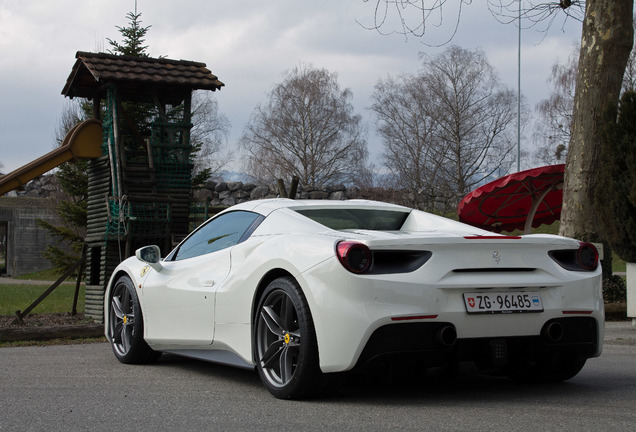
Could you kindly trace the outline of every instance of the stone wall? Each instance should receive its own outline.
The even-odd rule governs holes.
[[[44,174],[28,182],[26,185],[19,189],[8,192],[5,196],[8,197],[23,197],[44,198],[48,198],[56,195],[60,189],[58,181],[54,174]]]
[[[254,200],[279,197],[280,195],[277,184],[270,186],[239,182],[221,182],[217,183],[211,182],[204,187],[193,192],[194,201],[203,202],[209,199],[209,204],[213,206],[230,206],[244,202]],[[341,200],[359,198],[370,198],[358,188],[347,188],[343,185],[339,185],[317,189],[309,189],[299,186],[296,199],[318,199]]]
[[[430,208],[422,207],[422,196],[415,197],[409,191],[380,187],[347,187],[343,185],[328,186],[323,188],[307,188],[299,185],[296,199],[340,200],[353,199],[367,199],[397,204],[442,214],[455,212],[459,200],[454,196],[429,197]],[[259,185],[237,181],[222,182],[210,182],[205,187],[193,191],[192,200],[194,205],[203,205],[207,201],[210,206],[230,206],[248,201],[280,197],[278,185]]]

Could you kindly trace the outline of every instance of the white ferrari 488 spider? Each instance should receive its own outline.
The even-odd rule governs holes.
[[[117,358],[123,363],[144,363],[156,360],[163,351],[257,370],[265,386],[277,398],[300,398],[322,393],[342,371],[384,374],[389,368],[454,369],[466,362],[487,373],[504,374],[516,380],[559,381],[571,378],[581,370],[587,359],[601,355],[604,327],[604,314],[598,253],[593,245],[553,235],[503,236],[417,210],[373,201],[311,201],[275,199],[242,203],[220,213],[195,230],[162,260],[157,246],[143,247],[116,268],[105,292],[105,331]]]

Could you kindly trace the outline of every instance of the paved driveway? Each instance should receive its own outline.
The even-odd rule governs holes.
[[[154,366],[129,366],[118,363],[106,343],[82,345],[11,348],[0,348],[0,431],[157,431],[194,430],[217,431],[389,431],[493,431],[502,430],[515,431],[560,430],[634,432],[636,421],[636,329],[626,322],[608,325],[606,349],[600,358],[590,360],[582,372],[569,382],[553,385],[518,386],[502,378],[468,375],[449,381],[430,381],[409,383],[401,387],[386,387],[366,382],[349,383],[333,397],[309,401],[281,401],[270,396],[260,383],[256,373],[167,355]]]

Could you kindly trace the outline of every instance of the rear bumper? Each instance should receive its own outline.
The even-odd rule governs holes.
[[[579,360],[584,360],[595,356],[598,348],[599,323],[592,317],[569,317],[549,320],[545,323],[539,335],[533,336],[486,337],[478,338],[452,338],[454,326],[450,323],[439,322],[398,324],[391,324],[378,328],[371,336],[359,358],[354,369],[360,371],[367,371],[390,364],[401,363],[416,364],[421,368],[441,367],[471,361],[479,370],[490,371],[502,370],[509,366],[539,362],[550,356],[563,355]]]
[[[349,273],[333,260],[324,263],[303,274],[300,283],[306,295],[314,321],[318,343],[321,369],[325,373],[350,370],[365,362],[378,331],[390,328],[389,336],[382,338],[384,345],[388,341],[397,346],[403,342],[404,348],[395,348],[402,353],[412,350],[412,344],[424,343],[424,351],[430,350],[443,358],[450,348],[425,345],[435,343],[437,328],[450,324],[456,334],[458,345],[453,347],[461,356],[478,358],[480,354],[469,354],[483,349],[477,341],[505,340],[510,352],[524,353],[523,346],[530,344],[529,352],[539,354],[544,350],[555,351],[569,349],[586,358],[599,356],[602,351],[604,331],[604,314],[600,274],[573,275],[536,271],[531,274],[497,275],[496,284],[486,273],[460,285],[457,280],[446,281],[431,277],[425,270],[403,275],[377,276],[359,276]],[[543,312],[503,314],[468,314],[464,302],[463,293],[483,289],[505,292],[509,290],[540,292],[543,307]],[[543,335],[547,325],[554,322],[561,323],[565,339],[548,343]],[[410,326],[423,329],[411,334]],[[577,330],[582,322],[587,330]],[[589,330],[593,323],[594,331]]]

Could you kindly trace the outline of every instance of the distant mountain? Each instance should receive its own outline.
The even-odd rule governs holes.
[[[254,183],[258,183],[248,174],[236,171],[229,171],[225,170],[219,172],[216,177],[221,181],[228,182],[235,181],[233,182]],[[373,176],[373,181],[375,186],[383,187],[391,181],[392,175],[387,173],[381,174],[376,172]],[[345,186],[350,187],[350,184],[345,184]]]
[[[221,181],[230,182],[235,182],[252,183],[253,179],[247,174],[235,171],[220,171],[217,176]]]

